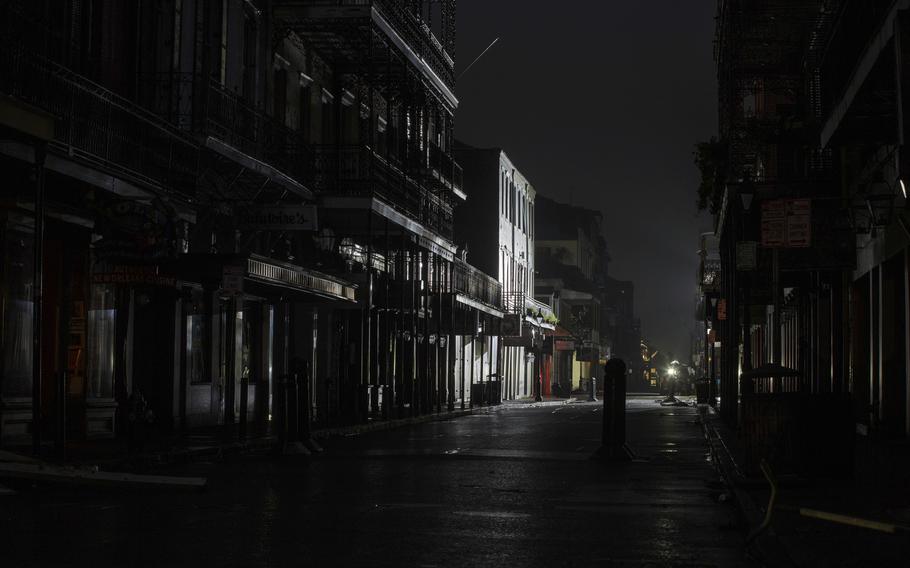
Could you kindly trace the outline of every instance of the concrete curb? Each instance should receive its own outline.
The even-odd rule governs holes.
[[[94,465],[104,469],[139,471],[162,466],[192,463],[206,460],[219,461],[229,457],[259,454],[267,455],[277,450],[280,442],[277,436],[267,436],[220,443],[207,443],[157,452],[105,459],[86,459],[73,462],[82,465]],[[335,436],[354,435],[400,428],[421,423],[460,417],[486,410],[491,410],[498,407],[482,407],[413,417],[333,428],[314,430],[313,437],[321,440]]]
[[[497,407],[480,407],[480,408],[449,411],[443,413],[423,415],[399,419],[389,420],[332,428],[313,430],[313,437],[317,439],[326,439],[334,436],[357,435],[371,432],[391,430],[417,424],[456,418],[472,414],[482,410],[495,408]]]

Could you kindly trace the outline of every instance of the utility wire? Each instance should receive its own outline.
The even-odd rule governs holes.
[[[482,52],[460,73],[456,79],[457,80],[461,78],[478,60],[498,42],[500,38],[498,37],[492,41],[486,49]]]

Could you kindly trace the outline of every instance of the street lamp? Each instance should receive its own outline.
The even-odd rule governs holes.
[[[748,213],[750,211],[752,202],[754,197],[754,193],[752,189],[749,185],[744,185],[739,192],[741,201],[744,211]]]

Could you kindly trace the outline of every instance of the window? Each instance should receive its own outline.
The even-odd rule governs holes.
[[[182,24],[182,0],[175,0],[174,8],[173,37],[172,67],[175,71],[180,69],[180,54],[181,46]]]
[[[30,396],[32,375],[33,305],[32,297],[33,281],[33,236],[30,228],[16,228],[6,227],[3,243],[4,262],[0,270],[3,282],[2,295],[2,369],[0,369],[0,385],[3,395],[11,397]]]
[[[221,9],[221,22],[219,44],[219,82],[223,87],[226,83],[227,59],[227,54],[228,46],[227,42],[228,30],[228,0],[222,0]]]
[[[529,218],[529,231],[528,233],[529,237],[533,239],[535,226],[534,205],[532,201],[529,206],[530,211]]]
[[[115,363],[116,325],[115,290],[113,285],[93,285],[87,322],[88,328],[88,367],[87,371],[89,396],[96,398],[112,398]]]
[[[242,90],[243,96],[249,100],[254,102],[258,100],[257,93],[257,77],[256,77],[258,54],[258,31],[255,18],[244,10],[243,31],[243,50],[242,57],[243,69],[242,82],[243,80]]]
[[[507,214],[506,180],[505,173],[501,171],[500,178],[499,188],[500,194],[500,216],[505,217]]]
[[[211,375],[208,371],[207,359],[206,338],[208,331],[208,315],[205,310],[203,294],[201,290],[193,290],[192,297],[187,306],[185,319],[186,331],[185,364],[186,381],[191,384],[211,382]]]
[[[251,383],[262,379],[261,367],[260,363],[262,354],[261,345],[261,306],[257,303],[248,303],[238,315],[238,323],[241,327],[241,341],[240,364],[239,368],[241,380],[246,380]]]

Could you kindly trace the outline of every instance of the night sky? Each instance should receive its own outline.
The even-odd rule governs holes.
[[[457,66],[463,70],[496,36],[502,39],[458,81],[457,93],[461,103],[456,118],[457,138],[480,147],[501,146],[542,195],[604,212],[606,238],[612,259],[610,275],[635,282],[636,312],[642,321],[643,336],[681,360],[688,360],[693,319],[699,233],[712,227],[709,219],[695,210],[698,173],[692,159],[693,144],[716,133],[716,83],[712,53],[715,0],[620,1],[458,0]]]

